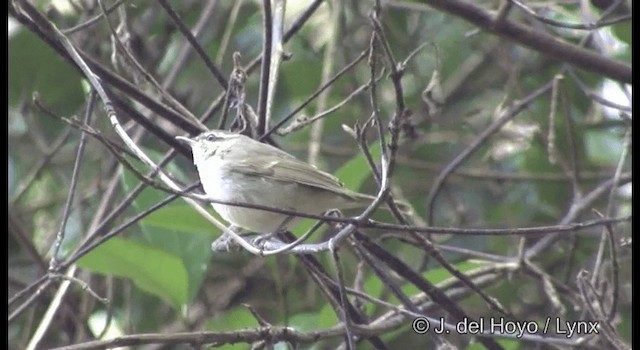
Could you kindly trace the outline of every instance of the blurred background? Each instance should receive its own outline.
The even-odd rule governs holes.
[[[568,320],[601,319],[606,331],[587,342],[591,348],[624,348],[631,342],[631,78],[609,72],[631,64],[631,1],[540,1],[416,2],[404,1],[287,1],[284,21],[285,40],[269,127],[287,119],[270,137],[279,147],[339,177],[350,189],[375,194],[378,187],[358,142],[344,128],[364,127],[377,111],[389,142],[388,123],[396,118],[400,128],[392,185],[393,197],[410,203],[414,209],[409,222],[415,226],[460,229],[449,234],[424,234],[452,267],[475,278],[474,283],[503,306],[515,319],[542,322],[549,316]],[[335,348],[345,339],[322,331],[340,324],[339,315],[294,255],[260,257],[244,252],[212,253],[209,245],[221,232],[179,199],[149,211],[170,194],[146,185],[131,169],[147,174],[151,171],[127,152],[99,101],[91,102],[89,84],[55,34],[53,24],[89,62],[115,102],[119,121],[142,150],[156,161],[177,150],[163,168],[185,185],[198,180],[189,152],[171,138],[200,131],[189,113],[209,128],[218,128],[226,89],[189,42],[179,25],[190,31],[212,64],[228,79],[234,67],[232,56],[237,51],[246,76],[244,102],[258,110],[264,7],[261,1],[57,1],[9,2],[8,31],[8,244],[9,348],[51,348],[144,333],[170,335],[178,332],[231,331],[257,328],[261,317],[273,326],[288,326],[301,332],[320,331],[321,337],[297,345],[303,348]],[[464,287],[405,231],[381,228],[362,231],[418,275],[436,285],[475,318],[500,315],[479,296]],[[344,285],[401,307],[401,301],[351,246],[340,249]],[[437,346],[439,337],[414,334],[410,318],[401,318],[373,331],[389,348]],[[419,289],[394,271],[388,277],[412,300],[433,315],[448,315],[442,308],[429,304]],[[370,320],[382,321],[394,309],[354,297],[352,301]],[[536,234],[474,235],[473,229],[513,229],[550,226]],[[377,165],[381,163],[377,127],[368,127],[365,136]],[[526,340],[496,338],[505,349],[529,349],[544,344]],[[72,274],[75,279],[57,300],[65,279],[47,272],[57,250],[59,274]],[[269,339],[250,341],[238,334],[239,341],[217,347],[240,349],[269,344]],[[478,348],[477,340],[454,334],[444,339],[459,348]],[[337,276],[329,253],[315,256],[331,277]],[[375,6],[383,33],[371,50]],[[403,74],[399,93],[393,75],[388,49]],[[563,49],[569,46],[583,56],[585,64],[576,64]],[[335,230],[324,227],[311,241],[324,242]],[[572,224],[599,221],[586,229],[560,231]],[[144,348],[191,348],[159,341]],[[229,112],[228,129],[241,102],[236,96]],[[114,237],[78,254],[81,249],[112,233]],[[393,215],[380,211],[374,219],[394,223]],[[518,37],[516,25],[531,31],[533,37]],[[280,339],[272,342],[280,349],[297,347]],[[299,235],[314,223],[310,220],[294,230]],[[492,28],[481,19],[501,17]],[[555,39],[555,43],[534,42],[537,37]],[[377,348],[363,340],[357,348]],[[55,310],[52,321],[46,322],[48,310]],[[315,97],[314,93],[328,83],[328,88]],[[372,68],[376,84],[372,96]]]

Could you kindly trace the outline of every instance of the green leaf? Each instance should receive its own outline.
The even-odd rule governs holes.
[[[44,102],[56,112],[62,115],[68,115],[76,112],[79,105],[83,102],[84,96],[80,83],[81,79],[77,71],[57,54],[39,38],[30,31],[23,28],[10,38],[9,44],[11,48],[8,52],[8,94],[9,104],[14,106],[22,101],[31,99],[31,92],[39,92]]]
[[[195,298],[200,287],[207,270],[212,252],[210,248],[212,238],[210,234],[201,232],[179,232],[172,230],[146,226],[143,221],[141,226],[143,234],[134,238],[140,243],[165,252],[180,259],[187,273],[187,299],[189,302]]]
[[[435,268],[423,273],[423,277],[427,280],[434,285],[444,281],[453,276],[450,272],[443,267],[441,268]],[[483,265],[473,262],[465,261],[453,265],[453,267],[462,273],[482,266]],[[407,295],[411,295],[419,292],[418,288],[412,284],[406,284],[402,289]]]
[[[624,42],[628,45],[631,46],[632,31],[631,30],[631,22],[629,21],[628,21],[616,24],[612,27],[613,31],[613,32],[618,39]]]
[[[129,278],[141,289],[169,301],[177,308],[187,303],[187,293],[188,279],[187,272],[181,259],[166,252],[143,245],[134,241],[116,237],[108,240],[78,261],[80,267],[105,275],[112,275]]]
[[[169,195],[161,190],[147,186],[134,200],[134,206],[139,209],[143,210],[152,206],[165,199]],[[122,184],[125,193],[129,193],[140,184],[140,180],[130,169],[126,169],[123,171]],[[129,160],[133,167],[138,170],[139,173],[145,175],[150,172],[150,168],[140,160],[130,158]],[[146,148],[140,148],[157,164],[161,158],[161,154],[157,151]],[[175,165],[175,163],[171,163],[166,167],[170,173],[175,174],[179,177],[182,176],[182,172],[180,168]]]
[[[149,227],[163,228],[180,232],[198,232],[207,233],[218,236],[219,231],[216,227],[201,215],[193,208],[182,201],[181,203],[173,203],[157,210],[150,214],[142,220],[143,224]],[[219,217],[215,211],[211,210],[209,212],[215,217]]]
[[[317,315],[316,329],[320,329],[327,328],[334,326],[339,321],[335,311],[328,302],[320,311]]]
[[[180,200],[176,200],[150,214],[139,222],[142,230],[142,235],[133,236],[133,239],[154,249],[159,249],[180,258],[188,275],[187,294],[190,302],[197,294],[207,269],[211,253],[210,246],[213,236],[219,234],[220,230],[215,227],[189,206]],[[134,201],[134,207],[140,211],[145,210],[166,198],[167,194],[155,188],[145,188]],[[141,181],[130,171],[124,171],[122,181],[125,192],[132,191]],[[181,175],[181,171],[174,163],[170,163],[168,168],[171,173]],[[144,150],[155,162],[160,158],[160,154],[151,150]],[[143,173],[148,171],[142,163],[137,161],[131,161]]]
[[[259,326],[255,318],[246,307],[235,307],[216,318],[209,321],[207,327],[210,331],[231,331],[239,329]]]

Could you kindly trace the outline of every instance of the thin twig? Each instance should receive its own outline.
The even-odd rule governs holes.
[[[630,14],[623,15],[612,19],[600,21],[593,23],[582,24],[570,23],[559,21],[539,15],[533,10],[528,7],[524,4],[517,0],[506,0],[509,2],[514,4],[521,9],[526,13],[531,16],[542,22],[556,27],[569,29],[580,30],[593,30],[604,27],[619,23],[624,21],[628,21],[632,19],[632,15]]]
[[[353,91],[341,101],[330,108],[323,111],[309,118],[298,118],[285,128],[278,129],[277,134],[282,136],[301,129],[308,125],[314,124],[312,131],[313,130],[318,130],[315,125],[321,125],[318,122],[338,110],[352,100],[358,95],[369,88],[369,84],[364,84]],[[318,150],[313,152],[309,149],[309,163],[314,164],[314,162],[311,158],[311,153],[317,154],[320,150],[321,144],[320,140],[309,142],[317,145],[313,148]]]
[[[68,278],[63,281],[59,287],[54,297],[51,301],[46,311],[42,317],[38,326],[29,341],[25,349],[28,350],[33,350],[37,348],[49,327],[65,296],[71,283],[71,281],[77,269],[77,265],[72,265],[67,270],[65,274]],[[52,276],[48,275],[48,279]],[[45,286],[44,284],[41,288]]]
[[[67,221],[70,215],[70,211],[73,200],[75,194],[78,181],[78,175],[80,171],[80,167],[83,159],[85,146],[87,141],[87,136],[85,132],[81,132],[80,138],[72,171],[68,195],[63,208],[63,212],[59,230],[58,231],[53,246],[53,255],[50,264],[50,269],[56,271],[59,260],[59,253],[65,234]],[[91,125],[91,117],[94,111],[94,104],[96,100],[96,93],[92,90],[89,95],[89,99],[83,123],[87,125]]]
[[[115,10],[124,3],[124,0],[118,0],[104,11],[97,15],[87,20],[86,21],[75,26],[67,29],[61,30],[62,33],[66,35],[70,35],[76,32],[84,29],[89,27],[98,22],[101,18]]]
[[[562,75],[558,75],[554,77],[552,85],[550,108],[548,127],[547,146],[548,157],[551,164],[556,164],[558,156],[558,151],[556,147],[556,136],[555,132],[556,122],[556,114],[558,106],[558,97],[559,83],[561,79],[563,79]]]
[[[244,99],[244,85],[246,81],[247,75],[241,64],[241,56],[239,52],[234,52],[233,57],[233,69],[231,73],[227,90],[224,96],[224,101],[222,113],[218,123],[217,129],[225,129],[226,122],[228,118],[228,113],[231,106],[234,102],[240,104],[239,100]]]
[[[332,260],[337,279],[337,283],[341,306],[342,306],[342,313],[341,318],[345,327],[345,332],[344,337],[346,346],[348,350],[354,350],[355,348],[354,338],[353,334],[352,325],[353,322],[350,317],[346,310],[348,310],[347,301],[348,303],[347,295],[342,267],[338,253],[337,249],[331,249],[330,253]]]
[[[198,42],[197,39],[186,26],[179,16],[167,1],[168,0],[160,0],[159,2],[179,30],[191,45],[198,55],[202,60],[218,82],[225,90],[228,84],[222,70],[215,65],[210,59]]]
[[[612,322],[616,315],[619,295],[619,266],[615,239],[615,235],[611,226],[612,225],[605,225],[605,231],[608,241],[609,251],[611,262],[611,306],[607,315],[607,322]],[[599,217],[603,218],[606,216],[594,209],[593,212]],[[595,278],[592,278],[592,283],[595,283]]]
[[[498,27],[494,27],[495,15],[490,11],[482,7],[478,3],[460,0],[426,0],[421,3],[410,3],[411,10],[428,12],[437,9],[458,17],[462,18],[478,27],[527,47],[552,58],[568,63],[585,70],[627,83],[632,82],[631,66],[609,58],[597,53],[560,40],[549,34],[534,30],[525,25],[506,20]],[[399,2],[388,2],[390,6]],[[403,5],[408,4],[403,1]]]
[[[510,108],[502,112],[500,117],[491,124],[468,146],[453,159],[440,173],[434,181],[427,199],[427,225],[433,225],[434,219],[435,201],[437,196],[449,175],[467,158],[481,146],[488,138],[499,130],[508,122],[514,118],[530,104],[535,100],[545,93],[550,90],[553,84],[553,80],[530,94],[524,99],[520,101]]]
[[[573,203],[570,209],[560,221],[558,225],[566,225],[574,220],[578,215],[582,211],[589,206],[608,191],[614,188],[615,183],[614,179],[608,179],[602,183],[585,196],[584,195],[579,203]],[[538,241],[532,246],[527,249],[527,258],[531,259],[531,257],[538,254],[546,249],[563,236],[556,233],[553,233],[544,237]],[[622,185],[624,181],[620,181],[617,185]]]
[[[459,305],[454,302],[445,294],[426,279],[411,269],[403,262],[398,258],[387,252],[364,235],[356,233],[356,237],[362,242],[363,246],[376,257],[382,261],[395,272],[407,280],[429,296],[434,302],[440,306],[450,314],[455,323],[469,317]],[[483,337],[479,337],[478,341],[484,345],[487,349],[504,349],[500,345],[491,338]]]
[[[358,57],[348,64],[343,68],[333,77],[326,82],[321,86],[296,108],[267,131],[267,133],[258,140],[263,140],[274,132],[278,130],[289,120],[294,117],[297,113],[303,109],[317,97],[326,89],[333,85],[333,83],[341,77],[352,68],[368,55],[368,50],[362,52]]]
[[[343,5],[341,1],[330,1],[330,15],[331,21],[327,29],[330,34],[324,50],[324,55],[322,64],[321,79],[321,84],[324,85],[328,81],[336,63],[337,43],[340,37],[341,30],[340,25],[342,14]],[[311,127],[308,144],[307,161],[313,165],[318,165],[319,161],[320,146],[324,129],[324,120],[319,116],[314,116],[310,122],[314,124]],[[330,95],[332,84],[319,95],[317,100],[316,111],[321,111],[326,109],[328,99]],[[354,96],[353,92],[350,96]]]
[[[238,17],[239,11],[243,3],[243,0],[238,0],[234,2],[227,20],[225,24],[225,30],[221,39],[220,42],[215,61],[219,66],[222,62],[227,49],[231,35]]]
[[[207,24],[215,13],[215,5],[219,2],[216,0],[208,0],[201,13],[193,29],[193,34],[188,30],[184,30],[187,28],[175,12],[171,9],[167,10],[171,18],[179,29],[187,39],[188,43],[182,43],[178,53],[172,63],[171,69],[166,75],[162,85],[165,89],[172,85],[181,70],[184,66],[191,54],[190,46],[193,48],[223,88],[226,88],[224,79],[218,79],[217,74],[222,74],[221,70],[214,64],[213,65],[198,42],[198,38]],[[237,1],[238,4],[243,1]],[[164,8],[163,2],[161,4]]]
[[[271,123],[273,107],[281,63],[284,55],[283,40],[283,35],[285,16],[286,0],[274,0],[275,4],[273,10],[272,26],[273,26],[271,39],[271,53],[270,66],[268,80],[267,99],[266,106],[265,123],[263,128],[259,130],[261,135],[268,130]]]
[[[362,260],[371,268],[385,286],[389,288],[393,294],[397,297],[407,310],[421,316],[424,316],[414,302],[409,299],[385,269],[378,262],[374,260],[373,256],[363,247],[361,243],[356,240],[352,240],[353,243]]]
[[[601,96],[590,88],[582,81],[576,73],[571,67],[566,67],[567,72],[568,72],[586,96],[596,102],[604,106],[612,108],[617,109],[624,112],[632,112],[632,108],[631,104],[623,105],[609,100]]]
[[[613,184],[609,193],[606,210],[604,214],[605,217],[610,217],[613,215],[616,192],[617,192],[621,173],[627,158],[628,153],[631,140],[631,130],[628,130],[625,134],[619,159],[612,180],[613,180]],[[604,252],[604,247],[607,240],[607,229],[606,225],[601,235],[601,239],[594,264],[591,282],[592,284],[596,284],[597,280],[600,276],[600,270],[602,263]]]
[[[258,122],[256,126],[257,130],[257,138],[265,134],[268,127],[267,112],[270,74],[273,45],[273,24],[271,4],[271,0],[262,0],[263,18],[263,44],[261,64],[259,97],[257,110],[258,118]]]
[[[49,22],[51,28],[76,64],[81,68],[93,87],[97,92],[104,105],[105,111],[115,130],[131,150],[135,152],[138,157],[152,169],[159,169],[155,164],[130,138],[122,127],[119,122],[111,100],[94,73],[80,56],[75,48],[67,38],[61,33],[57,29],[54,24]],[[207,211],[189,198],[184,199],[210,222],[219,227],[225,227]],[[259,250],[249,244],[236,234],[232,232],[231,236],[247,249],[255,254],[259,253]],[[160,170],[158,173],[162,181],[174,190],[179,191],[179,187],[167,176]]]
[[[32,168],[23,178],[15,192],[14,196],[9,200],[9,207],[16,205],[22,197],[34,183],[34,182],[46,167],[52,162],[53,158],[67,141],[71,133],[71,129],[67,128],[66,127],[50,145],[48,145],[46,153],[42,157],[37,165]],[[46,115],[53,116],[55,115],[49,109],[44,107],[40,100],[40,98],[36,95],[33,100],[35,106],[45,113]]]

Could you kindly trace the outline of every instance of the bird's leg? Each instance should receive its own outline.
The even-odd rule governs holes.
[[[325,212],[324,215],[327,216],[339,218],[343,217],[343,216],[342,212],[338,209],[332,209]],[[325,222],[329,227],[334,228],[335,228],[338,223],[339,225],[339,222],[331,221],[325,221]]]
[[[253,240],[253,244],[256,246],[262,246],[264,241],[265,242],[271,240],[275,235],[282,231],[286,230],[287,225],[296,217],[293,216],[287,216],[274,232],[267,233],[263,234],[260,235]]]
[[[228,232],[232,231],[240,235],[240,227],[234,225],[230,225],[225,232],[212,243],[211,246],[212,251],[217,252],[228,252],[232,250],[236,251],[239,245]],[[251,243],[255,246],[261,246],[263,242],[267,241],[273,238],[274,235],[285,229],[288,224],[294,219],[294,216],[287,216],[274,232],[259,235],[251,239]]]
[[[333,229],[331,239],[330,237],[328,241],[329,249],[331,250],[335,249],[336,243],[335,235],[337,234],[344,225],[343,223],[337,222],[328,222],[327,225],[328,225]],[[341,211],[337,209],[333,209],[328,211],[324,214],[327,216],[339,217],[343,217],[343,215]]]
[[[212,251],[217,252],[228,252],[232,250],[238,250],[239,245],[228,232],[231,231],[235,233],[240,234],[240,227],[234,225],[230,225],[223,233],[222,235],[212,242],[211,247]]]

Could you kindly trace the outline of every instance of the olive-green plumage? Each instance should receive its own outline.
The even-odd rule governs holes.
[[[255,204],[313,214],[321,214],[331,209],[348,209],[365,207],[373,201],[374,197],[346,189],[337,178],[270,145],[259,142],[243,135],[213,129],[192,139],[183,137],[177,137],[191,146],[193,157],[203,188],[209,197],[220,200]],[[234,225],[259,233],[271,233],[291,225],[297,220],[286,221],[287,215],[266,211],[212,203],[214,208],[222,218]]]

